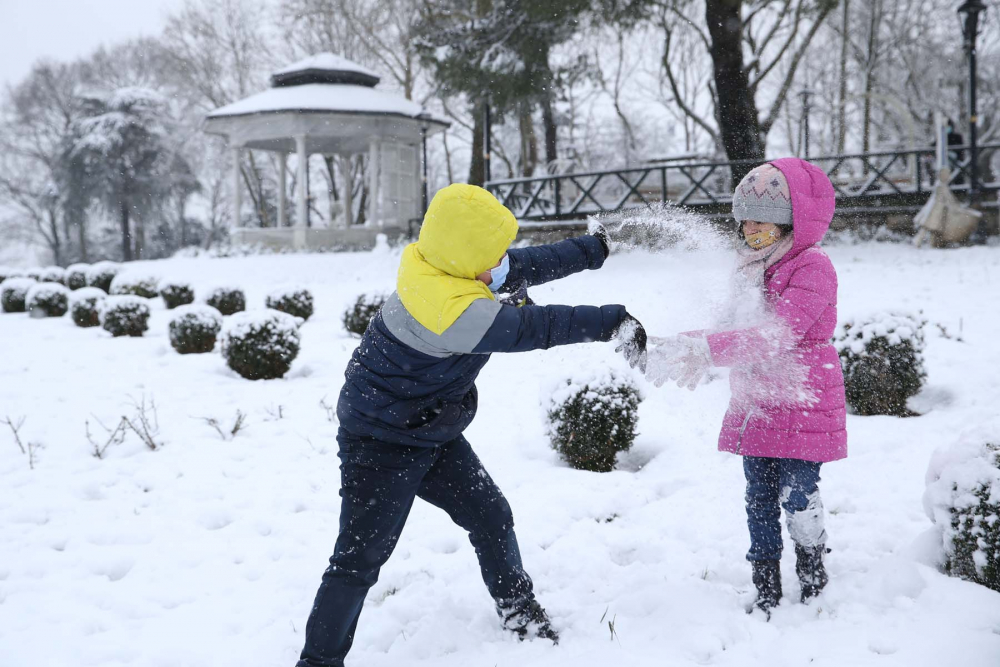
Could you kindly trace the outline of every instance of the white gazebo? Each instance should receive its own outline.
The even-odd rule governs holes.
[[[211,112],[206,119],[206,132],[225,136],[234,152],[232,194],[235,224],[233,242],[283,248],[369,247],[378,233],[402,233],[412,219],[423,216],[421,146],[426,138],[449,127],[449,122],[427,112],[420,104],[375,88],[380,78],[368,69],[332,53],[320,53],[273,73],[270,89]],[[350,182],[343,185],[343,215],[335,227],[331,209],[327,228],[308,225],[307,190],[307,156],[317,153],[342,158],[365,153],[369,155],[366,220],[364,226],[353,224],[353,206]],[[240,157],[243,150],[260,150],[279,153],[278,219],[276,228],[245,228],[240,223],[241,190]],[[293,225],[288,225],[286,158],[293,152],[296,156],[296,211]]]

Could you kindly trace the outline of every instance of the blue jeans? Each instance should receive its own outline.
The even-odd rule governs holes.
[[[751,544],[746,560],[753,561],[780,560],[783,545],[780,521],[781,508],[785,509],[789,532],[794,542],[806,547],[825,545],[826,535],[823,524],[823,509],[819,494],[818,486],[821,463],[802,460],[744,456],[744,470],[747,481],[746,505]]]
[[[338,434],[342,474],[340,532],[330,564],[323,576],[306,628],[305,646],[296,667],[341,667],[351,646],[367,592],[377,581],[380,569],[396,545],[416,496],[446,511],[455,523],[467,530],[478,557],[484,581],[499,609],[519,606],[532,598],[532,582],[524,571],[514,531],[511,508],[463,436],[438,447],[408,447],[352,437],[343,431]]]

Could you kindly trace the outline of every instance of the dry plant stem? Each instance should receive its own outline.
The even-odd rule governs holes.
[[[131,417],[123,415],[113,429],[106,427],[95,415],[94,420],[109,434],[106,441],[102,444],[94,439],[89,429],[89,421],[85,422],[85,426],[87,438],[93,447],[93,455],[97,458],[102,459],[107,450],[113,445],[119,445],[123,443],[129,431],[133,432],[152,452],[159,449],[161,444],[157,439],[159,435],[158,415],[155,402],[151,397],[148,401],[144,395],[139,401],[130,397],[131,404],[136,413]]]
[[[33,470],[35,467],[36,457],[36,451],[45,447],[42,444],[37,442],[29,442],[27,446],[29,459],[29,468]]]
[[[328,422],[336,422],[336,407],[331,405],[326,402],[326,397],[324,396],[319,403],[321,407],[326,411]]]
[[[19,430],[23,425],[26,417],[21,417],[15,422],[9,415],[4,418],[3,423],[6,423],[10,427],[17,445],[23,454],[29,453],[28,452],[21,440]]]
[[[239,432],[245,428],[246,424],[246,415],[241,410],[237,410],[235,419],[232,427],[226,431],[223,430],[219,421],[213,417],[202,418],[209,426],[213,427],[224,441],[228,441],[234,439]]]
[[[87,438],[93,447],[93,455],[99,459],[103,459],[104,454],[110,446],[120,444],[124,441],[126,434],[124,425],[120,420],[114,430],[107,428],[95,415],[94,420],[107,432],[108,436],[103,445],[94,440],[89,428],[89,421],[85,421],[85,427]]]

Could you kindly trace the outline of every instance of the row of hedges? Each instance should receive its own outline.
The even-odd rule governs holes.
[[[72,291],[60,282],[38,282],[32,277],[11,275],[4,271],[0,285],[0,303],[4,312],[29,312],[34,317],[63,317],[68,311],[76,325],[82,327],[101,327],[116,337],[140,337],[147,331],[150,312],[149,299],[159,295],[175,313],[169,325],[169,336],[173,347],[181,354],[207,353],[213,351],[220,334],[222,339],[221,351],[229,367],[247,379],[271,379],[281,377],[288,371],[300,348],[299,325],[313,314],[313,297],[307,290],[298,288],[275,291],[266,298],[267,310],[245,312],[246,301],[243,291],[237,288],[218,288],[208,293],[205,304],[194,304],[194,291],[189,285],[175,281],[161,283],[149,278],[127,278],[116,275],[105,281],[112,294],[96,286],[84,286]],[[232,316],[224,324],[224,314]]]

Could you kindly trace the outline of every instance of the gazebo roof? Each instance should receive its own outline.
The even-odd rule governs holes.
[[[356,84],[374,87],[380,81],[380,77],[370,70],[339,55],[328,52],[324,52],[306,58],[274,72],[271,77],[272,86],[291,86],[311,83]]]
[[[284,112],[392,115],[424,120],[446,126],[450,125],[448,121],[433,116],[417,103],[397,95],[366,86],[351,84],[312,83],[275,87],[210,112],[206,118],[210,120],[219,118]]]
[[[206,132],[229,136],[231,144],[270,150],[291,150],[295,136],[306,135],[311,150],[319,152],[356,152],[364,150],[370,137],[391,138],[408,142],[419,141],[422,130],[428,135],[444,130],[451,122],[428,112],[418,103],[398,95],[373,88],[380,79],[373,72],[340,56],[322,52],[279,70],[272,75],[272,88],[212,111],[206,117]]]

